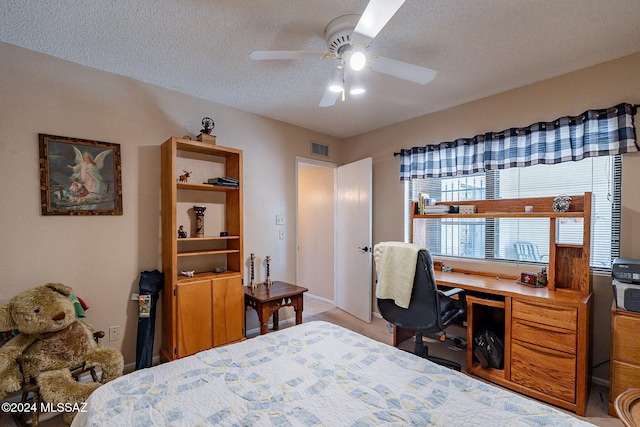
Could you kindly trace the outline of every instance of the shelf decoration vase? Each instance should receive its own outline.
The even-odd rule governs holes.
[[[201,206],[195,206],[194,204],[193,208],[196,217],[195,232],[195,237],[204,237],[204,213],[207,207]]]

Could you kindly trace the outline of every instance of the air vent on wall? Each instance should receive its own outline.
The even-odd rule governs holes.
[[[325,144],[320,143],[316,141],[311,141],[311,154],[313,155],[325,157],[329,157],[329,146]]]

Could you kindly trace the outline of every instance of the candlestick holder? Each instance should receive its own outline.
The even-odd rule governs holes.
[[[255,254],[251,252],[250,257],[250,283],[249,285],[252,291],[256,289],[257,286],[254,279],[254,266]]]
[[[266,264],[266,276],[265,285],[269,288],[271,287],[272,283],[270,276],[270,256],[266,256],[265,260]]]

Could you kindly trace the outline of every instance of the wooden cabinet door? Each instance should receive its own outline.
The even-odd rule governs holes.
[[[184,357],[198,352],[213,347],[212,332],[212,291],[211,280],[205,280],[183,283],[177,285],[177,348],[178,357]]]
[[[244,339],[244,317],[245,313],[244,298],[244,291],[240,276],[235,277],[216,279],[213,280],[213,346],[219,346]]]

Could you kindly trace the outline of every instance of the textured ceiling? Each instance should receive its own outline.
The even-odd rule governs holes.
[[[162,0],[110,1],[100,0],[5,0],[0,3],[0,41],[178,91],[337,137],[345,138],[640,51],[640,2],[635,0],[408,0],[369,46],[372,53],[438,70],[438,75],[425,86],[370,71],[366,72],[367,93],[325,109],[318,106],[337,60],[255,61],[248,58],[252,50],[325,50],[324,29],[332,19],[345,14],[362,14],[368,0]]]

